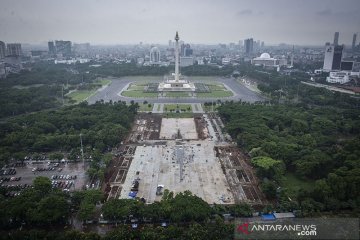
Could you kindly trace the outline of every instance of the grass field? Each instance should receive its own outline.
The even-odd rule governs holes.
[[[70,99],[75,101],[75,103],[79,103],[86,100],[86,99],[92,95],[96,92],[96,89],[92,90],[79,90],[72,92],[66,96],[70,98]]]
[[[179,97],[189,97],[189,93],[183,92],[167,92],[166,95],[166,97],[176,97],[174,98]]]
[[[177,104],[165,104],[164,107],[164,112],[166,112],[175,111],[177,108]],[[187,112],[190,107],[190,112],[192,108],[190,104],[179,104],[179,109],[186,109]]]
[[[139,103],[139,111],[152,111],[153,105],[154,104],[150,104],[150,106],[149,108],[149,104],[147,104]]]
[[[189,75],[188,80],[192,81],[203,82],[211,83],[215,84],[218,81],[219,77],[215,76],[190,76]]]
[[[95,82],[98,83],[99,83],[103,86],[110,84],[112,81],[109,79],[101,79]]]
[[[217,91],[213,91],[209,93],[197,93],[197,97],[202,98],[218,98],[229,97],[233,96],[233,93],[231,91],[227,91],[219,90],[221,91],[215,90]]]
[[[121,95],[126,97],[141,98],[154,98],[158,96],[158,94],[156,93],[146,93],[148,92],[144,93],[141,89],[141,91],[137,91],[136,90],[132,91],[123,91],[121,94]]]
[[[132,85],[131,83],[127,90],[130,91],[143,91],[146,84],[138,83],[134,84],[133,82]]]
[[[304,180],[297,177],[292,173],[286,173],[285,176],[285,178],[282,184],[282,186],[288,193],[291,198],[295,198],[299,190],[302,189],[310,190],[313,188],[314,184],[314,182],[309,180]]]
[[[167,112],[163,114],[163,117],[168,118],[192,118],[194,116],[192,112],[177,113],[173,112],[174,113]]]
[[[205,84],[208,85],[211,91],[225,91],[227,90],[223,84]]]

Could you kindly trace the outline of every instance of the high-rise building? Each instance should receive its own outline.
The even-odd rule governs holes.
[[[192,56],[193,52],[193,51],[190,46],[190,44],[182,44],[180,50],[180,56],[184,57],[188,57]]]
[[[339,36],[339,32],[335,32],[334,37],[334,41],[333,43],[336,47],[338,44]]]
[[[6,47],[4,42],[0,41],[0,59],[4,58],[6,55]]]
[[[253,49],[254,43],[253,38],[248,38],[250,39],[245,39],[244,41],[245,53],[250,55],[251,54],[253,53]]]
[[[65,55],[70,55],[71,53],[71,48],[72,44],[71,41],[65,41],[61,40],[59,41],[55,41],[56,53],[59,54],[59,53]]]
[[[48,51],[50,55],[52,55],[56,54],[56,51],[55,46],[53,41],[49,41],[48,44]]]
[[[357,33],[353,34],[352,47],[353,51],[354,50],[356,46],[356,42],[357,34],[355,34]]]
[[[21,44],[19,43],[10,43],[8,44],[7,45],[7,55],[10,56],[21,56],[22,51],[21,48]]]
[[[336,70],[340,70],[341,68],[341,64],[342,56],[343,46],[337,45],[338,46],[331,45],[330,46],[326,46],[325,50],[325,54],[324,61],[323,70],[327,71]]]

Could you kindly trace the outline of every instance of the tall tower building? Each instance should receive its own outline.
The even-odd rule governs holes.
[[[55,46],[53,41],[49,41],[48,44],[48,51],[50,55],[52,55],[56,54],[56,51]]]
[[[338,44],[339,36],[339,32],[335,32],[334,37],[334,41],[333,43],[336,47]]]
[[[336,70],[340,70],[341,68],[341,64],[342,56],[343,46],[337,45],[338,46],[331,45],[330,46],[326,46],[325,50],[325,54],[324,61],[323,70],[328,71]]]
[[[21,56],[22,51],[21,48],[21,44],[19,43],[10,43],[8,44],[7,45],[7,54],[10,56]]]
[[[251,55],[253,53],[253,49],[254,43],[253,38],[248,38],[250,39],[245,39],[244,41],[245,53]]]
[[[357,36],[356,32],[353,36],[352,45],[352,50],[354,50],[356,46],[356,40]]]
[[[6,50],[5,43],[1,41],[0,42],[0,59],[4,58],[6,54]]]

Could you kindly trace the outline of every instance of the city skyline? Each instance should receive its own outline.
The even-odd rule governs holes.
[[[128,1],[89,1],[79,0],[75,2],[67,1],[56,2],[40,0],[28,1],[18,1],[0,0],[2,7],[0,11],[0,27],[2,42],[17,42],[35,44],[43,44],[50,40],[70,40],[74,42],[89,42],[96,45],[133,44],[141,42],[166,44],[176,30],[180,32],[185,42],[211,44],[235,42],[249,38],[259,39],[270,45],[282,43],[301,45],[322,45],[326,42],[332,42],[335,32],[340,32],[339,43],[351,46],[353,34],[358,32],[360,24],[360,5],[358,1],[350,0],[340,1],[328,0],[318,1],[302,0],[242,1],[228,0],[224,2],[209,0],[196,2],[187,0],[181,2],[160,0],[151,2],[142,0]]]

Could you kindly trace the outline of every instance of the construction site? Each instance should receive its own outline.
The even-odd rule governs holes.
[[[134,122],[132,130],[125,142],[122,143],[105,174],[105,191],[109,199],[114,198],[139,198],[148,204],[161,200],[163,192],[167,189],[175,194],[187,190],[200,197],[210,204],[230,204],[245,202],[255,205],[261,205],[265,203],[265,199],[259,188],[257,179],[248,157],[232,144],[230,136],[222,132],[224,126],[220,118],[215,114],[194,114],[194,118],[166,118],[159,114],[145,114],[139,114]]]

